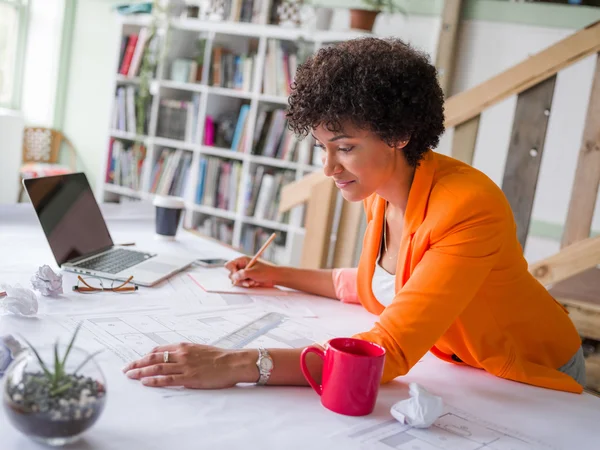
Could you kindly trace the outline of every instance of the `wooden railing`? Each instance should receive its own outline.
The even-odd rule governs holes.
[[[448,98],[445,104],[446,128],[455,128],[452,146],[452,156],[468,163],[472,163],[481,112],[512,95],[518,96],[502,187],[511,205],[517,224],[519,241],[525,246],[543,151],[548,121],[552,113],[552,102],[557,72],[586,57],[600,52],[600,21],[579,31],[474,88]],[[570,203],[561,246],[565,247],[584,240],[577,248],[578,270],[583,271],[600,263],[600,253],[597,240],[589,238],[596,199],[600,182],[600,55],[596,68]],[[321,173],[314,173],[304,179],[285,187],[282,191],[280,210],[284,211],[303,203],[307,204],[305,244],[301,265],[308,268],[321,268],[326,266],[330,244],[336,197],[334,184]],[[344,202],[333,257],[334,267],[348,267],[351,263],[361,217],[362,204]],[[548,272],[559,273],[574,261],[569,257],[561,258],[561,253],[532,266],[532,273],[542,281],[546,280]]]

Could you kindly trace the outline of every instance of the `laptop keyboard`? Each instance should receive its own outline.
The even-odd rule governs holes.
[[[109,252],[99,255],[76,265],[77,268],[92,270],[106,273],[115,274],[144,261],[148,259],[152,256],[151,254],[118,248],[115,248]]]

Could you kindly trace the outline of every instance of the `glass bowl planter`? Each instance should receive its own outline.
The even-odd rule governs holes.
[[[98,420],[103,410],[106,400],[106,384],[104,376],[98,365],[88,352],[73,346],[68,356],[61,378],[55,380],[42,367],[32,350],[27,349],[19,353],[5,372],[3,389],[3,403],[7,416],[12,424],[26,436],[50,446],[61,446],[75,441]],[[54,373],[54,346],[39,349],[38,353],[50,371]],[[59,355],[65,355],[66,346],[59,346]]]

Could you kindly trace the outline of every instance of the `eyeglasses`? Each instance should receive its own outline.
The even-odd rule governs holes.
[[[109,286],[105,286],[103,280],[97,277],[86,277],[78,276],[78,281],[76,286],[73,286],[73,291],[86,294],[106,291],[110,291],[118,293],[131,293],[138,290],[138,286],[131,283],[133,276],[130,276],[125,282],[113,280]]]

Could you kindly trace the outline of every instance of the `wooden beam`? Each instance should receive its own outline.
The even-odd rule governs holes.
[[[353,266],[354,258],[356,250],[357,236],[359,232],[362,217],[364,213],[363,202],[350,202],[343,200],[340,222],[337,231],[333,260],[333,267],[340,268]]]
[[[517,234],[522,247],[524,248],[528,232],[532,209],[543,152],[546,133],[556,78],[553,76],[519,95],[517,103],[511,138],[503,180],[502,188],[512,208],[517,226]]]
[[[600,236],[596,236],[576,243],[563,249],[558,253],[529,266],[529,270],[536,279],[546,286],[559,282],[593,267],[600,264]]]
[[[451,152],[452,152],[452,157],[462,161],[472,166],[474,154],[480,119],[480,115],[475,116],[477,117],[472,118],[465,122],[456,126],[454,133]]]
[[[590,236],[591,228],[598,191],[600,184],[600,52],[596,61],[596,69],[589,101],[581,148],[580,148],[577,166],[564,232],[562,238],[561,247],[565,247]]]
[[[478,115],[484,110],[510,96],[523,92],[529,88],[551,77],[565,67],[570,65],[579,60],[600,51],[600,22],[597,22],[579,31],[481,84],[473,88],[449,98],[445,105],[446,128],[450,128],[466,121]]]
[[[305,220],[305,236],[301,258],[300,266],[303,268],[315,269],[326,268],[330,244],[333,220],[335,212],[337,187],[332,179],[326,178],[319,183],[312,186],[308,202]]]
[[[460,20],[460,16],[462,4],[462,0],[445,0],[442,15],[442,19],[438,41],[436,60],[435,64],[438,71],[438,79],[445,96],[449,96],[453,79],[453,75],[456,49],[456,44]]]
[[[600,340],[600,269],[596,267],[592,267],[557,283],[554,283],[549,291],[552,296],[569,310],[571,319],[582,336],[594,339]]]

